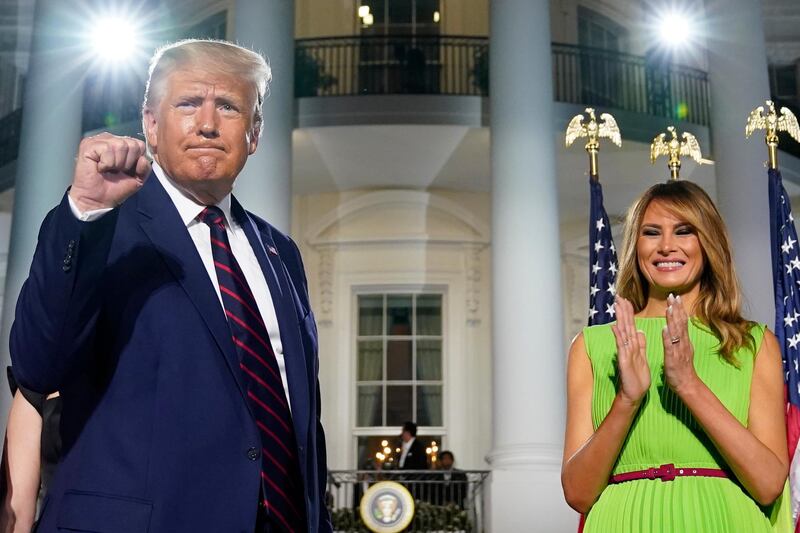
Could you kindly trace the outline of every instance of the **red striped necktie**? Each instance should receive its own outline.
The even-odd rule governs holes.
[[[301,532],[306,530],[304,499],[297,455],[297,448],[291,415],[276,358],[271,345],[267,329],[244,275],[232,252],[224,224],[224,215],[218,207],[210,206],[205,208],[197,218],[209,226],[213,258],[223,306],[231,331],[233,342],[239,356],[240,365],[247,387],[247,395],[262,439],[262,493],[265,497],[262,502],[268,513],[269,531]]]

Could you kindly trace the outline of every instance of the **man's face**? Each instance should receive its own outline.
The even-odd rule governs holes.
[[[450,455],[446,454],[441,456],[439,463],[441,468],[445,470],[449,470],[453,468],[454,463],[453,459]]]
[[[257,95],[255,87],[246,80],[224,74],[204,71],[200,68],[174,70],[164,81],[162,98],[152,110],[145,110],[144,117],[147,139],[155,160],[182,189],[201,204],[215,204],[232,190],[235,179],[245,164],[247,157],[255,151],[258,140],[253,123]]]

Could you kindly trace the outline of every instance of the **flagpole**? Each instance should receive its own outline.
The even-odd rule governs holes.
[[[767,100],[764,106],[760,106],[754,109],[748,117],[745,129],[745,135],[749,138],[756,130],[765,130],[765,141],[768,147],[768,168],[772,170],[778,170],[777,153],[779,141],[778,132],[787,132],[795,141],[800,142],[800,126],[796,117],[787,107],[781,107],[779,115],[773,101]],[[767,113],[764,115],[765,105]]]
[[[800,462],[797,455],[798,445],[800,441],[800,381],[798,345],[800,341],[800,294],[795,290],[800,281],[800,257],[798,253],[798,237],[792,213],[790,198],[783,185],[777,158],[778,132],[784,131],[800,142],[800,128],[796,117],[786,108],[782,108],[779,115],[772,101],[766,101],[766,105],[757,107],[749,114],[745,128],[745,136],[750,137],[756,130],[765,130],[765,140],[768,147],[768,188],[773,287],[775,302],[775,332],[782,354],[785,385],[787,438],[790,464],[789,486],[791,491],[792,515],[795,531],[800,531],[797,502],[800,495]]]
[[[571,146],[574,141],[580,138],[587,138],[585,149],[589,158],[590,211],[589,216],[589,283],[590,289],[588,319],[588,324],[592,325],[608,323],[614,319],[614,298],[616,291],[617,258],[612,235],[610,221],[603,205],[603,193],[599,178],[599,160],[600,139],[605,138],[621,147],[621,135],[616,121],[612,115],[603,112],[598,122],[593,108],[586,108],[587,120],[584,114],[577,115],[570,121],[566,131],[566,147]]]
[[[585,147],[586,150],[589,155],[589,175],[592,180],[599,183],[598,157],[599,151],[599,142],[597,138],[590,138]]]
[[[577,138],[587,138],[585,149],[589,157],[589,176],[595,182],[599,182],[599,167],[598,158],[601,138],[606,138],[619,147],[622,141],[620,131],[616,121],[612,115],[605,113],[600,115],[601,122],[597,122],[594,108],[586,108],[585,113],[589,116],[588,121],[584,122],[584,114],[579,114],[572,118],[567,127],[565,138],[566,147],[570,147]]]
[[[613,298],[616,293],[617,258],[609,220],[603,204],[602,187],[599,180],[599,160],[600,138],[607,138],[620,148],[622,140],[619,128],[613,116],[607,113],[600,114],[601,123],[597,121],[594,108],[585,108],[589,120],[584,122],[585,116],[581,113],[572,118],[567,127],[565,139],[566,147],[570,147],[577,138],[587,138],[585,149],[589,157],[590,197],[589,236],[589,282],[590,288],[588,325],[609,323],[614,317]],[[582,533],[585,523],[586,515],[581,514],[577,533]]]

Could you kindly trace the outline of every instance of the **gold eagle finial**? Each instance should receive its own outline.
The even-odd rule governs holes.
[[[603,112],[600,116],[601,122],[597,121],[594,108],[586,108],[585,113],[589,115],[589,120],[584,123],[584,114],[578,114],[570,120],[566,132],[566,147],[570,147],[577,138],[587,137],[585,148],[590,157],[590,175],[593,179],[597,179],[598,173],[597,155],[599,151],[599,139],[606,138],[619,147],[622,143],[621,134],[616,121],[612,115]]]
[[[699,164],[706,162],[703,158],[699,143],[694,135],[685,131],[681,136],[683,140],[679,139],[678,132],[674,126],[670,126],[666,129],[671,135],[671,139],[666,139],[668,133],[662,133],[656,136],[651,144],[650,156],[651,164],[654,164],[657,158],[661,156],[668,156],[668,164],[671,174],[671,179],[678,179],[681,165],[681,157],[690,157]]]
[[[782,106],[779,116],[773,101],[766,100],[767,113],[763,114],[765,110],[764,106],[760,106],[755,109],[749,114],[745,128],[746,137],[750,137],[756,130],[765,130],[766,134],[766,142],[769,148],[769,168],[773,169],[777,169],[777,149],[779,140],[778,136],[778,132],[786,132],[796,141],[800,142],[800,126],[796,117],[788,108]]]

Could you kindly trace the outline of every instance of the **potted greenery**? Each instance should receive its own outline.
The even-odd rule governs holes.
[[[335,77],[324,72],[319,60],[312,56],[306,49],[298,48],[295,55],[295,97],[301,97],[318,96],[321,91],[324,91],[335,85],[337,81]]]

